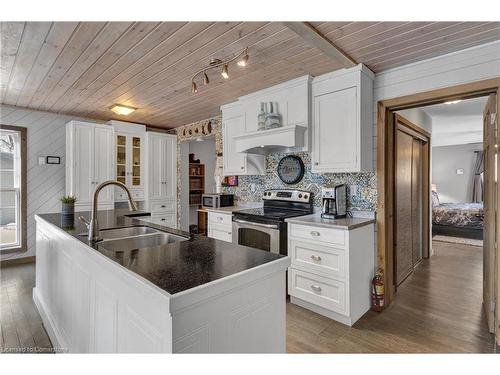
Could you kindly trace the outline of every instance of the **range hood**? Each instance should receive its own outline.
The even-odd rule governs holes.
[[[264,154],[276,152],[280,152],[301,151],[306,145],[306,127],[298,125],[289,125],[278,128],[251,132],[232,137],[235,144],[236,152],[255,154]]]

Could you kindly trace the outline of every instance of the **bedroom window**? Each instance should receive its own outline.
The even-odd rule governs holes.
[[[0,251],[3,253],[26,250],[26,129],[19,127],[0,125]]]

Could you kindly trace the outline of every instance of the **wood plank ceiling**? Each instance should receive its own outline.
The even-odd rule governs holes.
[[[306,74],[317,75],[341,68],[340,64],[306,42],[281,23],[273,22],[80,22],[2,22],[1,27],[0,103],[106,120],[114,118],[168,128],[179,126],[218,114],[220,105],[233,101],[239,96]],[[310,22],[314,28],[359,63],[364,63],[375,72],[500,39],[500,22]],[[198,81],[199,92],[193,95],[190,90],[191,74],[206,66],[211,57],[223,58],[237,52],[248,46],[250,55],[249,65],[245,69],[230,65],[230,78],[226,81],[216,72],[210,73],[210,85],[204,86]],[[140,109],[125,118],[115,115],[108,108],[115,103],[129,105]]]

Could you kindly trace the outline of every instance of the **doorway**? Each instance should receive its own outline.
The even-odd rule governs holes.
[[[485,129],[489,127],[489,132],[485,132],[485,160],[488,160],[485,175],[485,196],[490,195],[490,199],[486,201],[484,220],[485,231],[484,256],[484,279],[483,284],[484,296],[483,305],[486,316],[491,315],[492,319],[488,319],[490,332],[496,332],[497,342],[500,342],[500,331],[497,317],[493,311],[499,293],[498,274],[498,259],[496,246],[499,226],[494,214],[498,208],[499,202],[498,198],[499,186],[496,181],[498,165],[496,158],[498,139],[496,128],[497,119],[496,115],[499,99],[500,79],[493,79],[484,81],[382,101],[378,103],[377,154],[378,196],[378,217],[377,226],[379,265],[385,270],[386,296],[388,305],[395,298],[398,286],[405,277],[405,272],[410,275],[418,261],[418,253],[411,253],[411,261],[407,260],[406,267],[401,269],[401,276],[396,273],[397,261],[397,253],[393,250],[398,244],[398,227],[399,223],[397,208],[395,203],[398,195],[397,174],[397,166],[398,160],[396,150],[398,131],[398,119],[395,112],[430,105],[483,96],[489,96],[489,111],[485,112]],[[415,210],[407,204],[408,217],[414,215]],[[419,187],[409,184],[405,193]],[[409,243],[412,236],[408,235],[404,238]],[[429,240],[429,255],[433,255]],[[408,171],[406,179],[411,179]],[[425,258],[423,250],[421,257]],[[430,182],[427,185],[430,191]],[[407,249],[406,255],[410,254]],[[490,146],[486,147],[489,142]]]

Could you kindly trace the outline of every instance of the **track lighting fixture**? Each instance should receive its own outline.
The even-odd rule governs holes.
[[[226,64],[224,64],[223,67],[221,74],[224,79],[228,79],[229,78],[228,69],[228,65]]]
[[[208,71],[222,67],[221,74],[224,79],[229,79],[229,67],[230,63],[236,61],[237,65],[241,67],[245,67],[248,63],[249,57],[248,51],[248,47],[247,47],[238,53],[232,56],[222,59],[212,58],[207,66],[195,73],[192,77],[191,92],[193,93],[197,93],[197,88],[196,79],[199,75],[203,74],[203,81],[204,85],[208,85],[210,82],[207,72]]]

